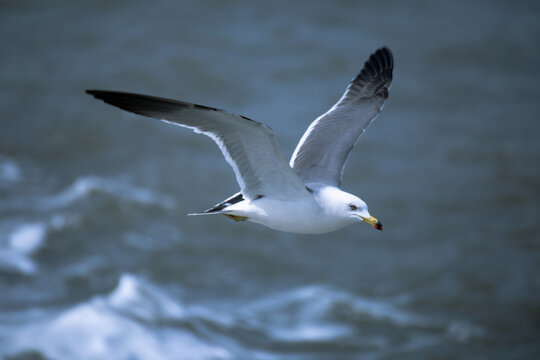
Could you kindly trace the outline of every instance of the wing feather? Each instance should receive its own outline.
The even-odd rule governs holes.
[[[304,184],[293,171],[286,161],[272,130],[264,125],[242,116],[229,113],[222,110],[181,101],[174,100],[144,95],[113,91],[87,90],[87,93],[107,103],[136,114],[159,119],[172,124],[189,128],[198,133],[206,135],[214,140],[233,169],[242,193],[247,199],[254,199],[264,196],[271,196],[275,198],[286,198],[308,194]]]
[[[335,186],[340,186],[343,170],[347,159],[356,141],[376,117],[381,110],[388,96],[388,91],[392,81],[393,57],[389,49],[383,47],[372,54],[360,73],[349,84],[344,94],[336,104],[312,123],[301,138],[290,160],[291,166],[304,183],[309,184],[317,183]]]

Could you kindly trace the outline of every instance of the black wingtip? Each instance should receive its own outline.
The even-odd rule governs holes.
[[[99,92],[97,91],[99,90],[86,89],[85,92],[86,93],[95,97],[96,96],[95,93]]]
[[[161,119],[164,115],[172,113],[184,108],[194,107],[194,104],[163,98],[145,95],[133,93],[114,91],[86,89],[85,92],[106,103],[136,114]]]
[[[99,94],[103,92],[102,90],[87,89],[84,91],[88,94],[96,97],[100,95]]]
[[[391,79],[393,68],[393,56],[391,51],[386,47],[381,47],[372,54],[370,55],[369,59],[365,62],[364,67],[360,75],[364,74],[367,81],[369,78],[376,77],[379,73],[390,77]]]
[[[180,110],[188,108],[205,111],[224,112],[224,110],[212,107],[176,100],[153,96],[117,91],[86,89],[86,93],[106,103],[127,111],[137,114],[158,119],[164,119],[166,115],[177,112]],[[237,115],[245,120],[256,123],[270,129],[270,128],[251,119],[245,116]]]
[[[371,55],[368,61],[375,61],[379,62],[384,69],[393,69],[393,55],[389,48],[385,46],[382,47],[376,50],[376,52]]]
[[[90,95],[97,99],[102,100],[108,103],[108,101],[106,100],[116,97],[121,94],[127,94],[127,93],[118,92],[114,91],[98,90],[90,89],[86,89],[85,92]]]
[[[361,71],[353,80],[350,86],[359,89],[363,88],[366,96],[370,96],[379,95],[385,98],[388,97],[388,89],[392,80],[393,66],[393,56],[391,51],[386,47],[381,47],[371,54],[368,60],[364,64],[364,66]]]

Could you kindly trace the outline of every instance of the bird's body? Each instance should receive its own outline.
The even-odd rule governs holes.
[[[222,110],[175,100],[121,92],[94,90],[86,90],[90,94],[108,103],[128,111],[192,129],[197,133],[205,134],[214,140],[233,169],[241,191],[204,212],[192,215],[222,214],[237,220],[248,220],[274,229],[288,232],[313,234],[330,232],[360,221],[364,221],[382,231],[382,224],[369,213],[366,204],[361,199],[340,189],[342,173],[349,153],[360,136],[379,113],[387,97],[392,78],[393,60],[391,52],[386,48],[381,48],[370,57],[357,77],[350,83],[341,99],[328,111],[315,120],[308,128],[298,144],[289,163],[285,159],[272,131],[264,125],[242,116],[228,113]]]
[[[295,233],[316,234],[331,232],[356,222],[358,218],[352,217],[342,217],[337,210],[333,200],[352,195],[332,186],[324,186],[313,191],[307,196],[289,200],[264,197],[253,200],[244,200],[226,207],[220,213],[234,216],[233,219],[240,220],[248,220],[277,230]]]

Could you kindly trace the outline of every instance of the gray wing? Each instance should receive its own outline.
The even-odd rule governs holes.
[[[255,199],[265,195],[277,198],[288,198],[308,194],[304,184],[293,171],[286,161],[272,130],[262,124],[242,116],[228,113],[222,110],[175,100],[122,92],[94,90],[86,90],[86,92],[107,103],[128,111],[192,129],[196,132],[209,136],[216,142],[227,161],[233,169],[242,193],[247,199]]]
[[[314,121],[306,131],[300,140],[291,158],[290,165],[305,184],[318,183],[340,186],[342,174],[346,161],[354,145],[360,136],[376,117],[382,108],[388,96],[388,90],[392,81],[393,57],[389,49],[383,47],[372,54],[362,70],[352,81],[339,101],[329,110]]]

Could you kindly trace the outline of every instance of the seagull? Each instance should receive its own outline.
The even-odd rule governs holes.
[[[234,171],[240,191],[205,211],[189,215],[222,214],[236,221],[248,220],[280,231],[307,234],[319,234],[331,232],[355,223],[364,222],[381,231],[383,224],[369,213],[367,204],[358,197],[340,189],[342,174],[349,154],[360,136],[379,114],[386,101],[392,80],[393,56],[388,48],[382,47],[371,55],[358,75],[354,77],[337,103],[312,122],[299,141],[288,164],[272,130],[263,124],[243,116],[206,106],[158,97],[116,91],[86,90],[88,94],[109,104],[130,112],[191,129],[196,133],[208,136],[216,143],[226,160]]]

